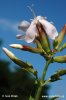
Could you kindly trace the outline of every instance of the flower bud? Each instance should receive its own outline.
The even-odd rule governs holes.
[[[65,24],[62,30],[57,38],[55,39],[53,45],[55,50],[56,49],[57,50],[61,44],[63,40],[66,33],[66,24]]]
[[[23,68],[29,72],[30,72],[34,75],[36,76],[37,75],[37,71],[33,69],[32,65],[24,62],[16,57],[15,56],[12,52],[5,48],[3,48],[3,50],[6,54],[14,63],[18,65],[22,68]]]
[[[54,60],[53,58],[54,62],[62,63],[66,63],[66,55],[62,56],[58,56],[54,57]]]
[[[3,47],[3,50],[6,54],[11,60],[14,60],[15,56],[13,53],[6,48]]]
[[[22,49],[24,47],[22,45],[18,44],[10,44],[12,45],[8,45],[13,48]]]
[[[41,49],[37,48],[34,48],[30,46],[23,45],[17,44],[11,44],[10,47],[20,49],[26,51],[28,51],[34,53],[42,53],[44,51],[40,48]]]

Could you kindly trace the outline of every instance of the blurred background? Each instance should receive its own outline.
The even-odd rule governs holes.
[[[26,62],[28,61],[29,62],[33,65],[36,70],[38,70],[38,75],[40,79],[42,74],[42,73],[45,63],[44,59],[40,56],[38,54],[34,54],[27,52],[22,51],[13,49],[9,47],[10,44],[17,43],[28,45],[35,46],[35,44],[27,44],[26,42],[17,40],[16,37],[17,34],[22,32],[18,30],[18,26],[19,24],[22,20],[26,20],[30,22],[31,21],[29,20],[34,18],[31,12],[27,7],[28,6],[32,6],[33,10],[34,9],[37,16],[39,15],[47,17],[48,20],[53,22],[56,27],[59,33],[66,22],[66,0],[47,0],[18,0],[20,1],[16,0],[0,0],[0,82],[0,95],[7,93],[13,94],[17,94],[21,97],[20,98],[19,100],[21,100],[21,98],[25,97],[24,93],[25,87],[27,92],[28,88],[26,87],[29,87],[29,92],[26,93],[27,97],[29,95],[31,91],[31,87],[33,87],[34,83],[34,77],[30,75],[27,72],[27,74],[12,62],[5,54],[2,50],[2,47],[5,47],[12,51],[16,56]],[[50,84],[50,86],[48,87],[46,87],[46,93],[48,93],[50,95],[64,95],[64,98],[59,99],[61,100],[65,100],[66,98],[66,76],[63,76],[62,78],[63,80],[55,82],[55,83]],[[53,73],[59,69],[64,68],[66,68],[66,64],[61,64],[55,63],[50,65],[46,76],[46,79],[50,77]],[[55,54],[58,55],[62,55],[66,54],[66,50],[63,51],[63,52]],[[62,44],[66,41],[66,36],[65,38]],[[26,85],[25,79],[28,79],[26,80],[28,84],[27,84]],[[30,83],[32,82],[32,84],[30,87]],[[23,85],[25,85],[24,87],[23,89]],[[27,100],[26,97],[25,100]],[[50,89],[48,88],[51,87]],[[2,99],[4,100],[4,98]],[[33,60],[34,59],[36,60]],[[22,79],[24,80],[21,80]]]

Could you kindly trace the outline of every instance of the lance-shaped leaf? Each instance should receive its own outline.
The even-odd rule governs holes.
[[[50,84],[48,83],[54,82],[60,80],[61,80],[61,76],[66,75],[66,69],[61,69],[57,71],[51,76],[50,77],[48,80],[44,81],[45,82],[41,85],[44,86]],[[51,100],[51,99],[50,98],[50,100]]]
[[[28,51],[34,53],[42,53],[44,51],[40,48],[41,49],[37,48],[34,48],[30,46],[23,45],[17,44],[11,44],[10,47],[20,49],[26,51]]]
[[[38,22],[36,25],[36,26],[38,30],[38,32],[40,39],[41,44],[43,48],[47,53],[50,52],[50,45],[48,37],[41,23]]]
[[[61,69],[59,70],[54,74],[50,77],[50,82],[52,82],[62,79],[60,77],[64,75],[66,75],[66,69]]]
[[[53,45],[55,50],[56,49],[57,50],[61,44],[66,34],[66,23],[63,28],[62,29],[62,30],[57,38],[55,39]]]
[[[66,63],[66,55],[62,56],[57,56],[53,58],[54,63],[55,62],[62,63]]]
[[[66,43],[65,43],[61,46],[63,47],[60,47],[59,51],[61,51],[66,48]]]
[[[22,68],[23,68],[28,71],[32,73],[32,74],[36,76],[37,75],[37,71],[32,68],[34,67],[30,64],[24,62],[16,57],[12,52],[5,48],[3,48],[3,50],[6,54],[14,63],[18,65]]]

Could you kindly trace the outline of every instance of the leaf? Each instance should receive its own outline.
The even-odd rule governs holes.
[[[64,75],[66,75],[66,69],[61,69],[59,70],[54,74],[50,77],[50,81],[53,82],[58,80],[62,80],[61,79],[60,77]]]

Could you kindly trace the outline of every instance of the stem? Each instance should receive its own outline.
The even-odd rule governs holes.
[[[51,58],[50,60],[46,61],[46,65],[43,72],[41,81],[44,82],[44,81],[46,74],[48,67],[51,62]]]
[[[47,61],[46,64],[46,65],[43,72],[41,81],[39,82],[42,83],[43,85],[44,81],[48,67],[51,62],[51,59]],[[35,100],[39,100],[40,98],[41,93],[42,89],[43,88],[41,84],[40,84],[38,88],[37,93],[35,99]]]
[[[41,93],[42,89],[42,86],[39,86],[35,97],[35,100],[39,100],[40,98]]]

